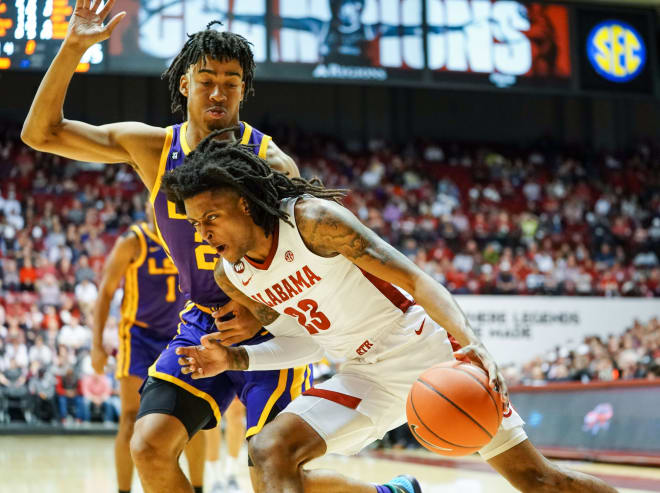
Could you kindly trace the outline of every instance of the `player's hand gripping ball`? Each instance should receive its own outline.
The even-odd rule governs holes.
[[[461,456],[471,454],[488,444],[499,428],[502,418],[502,401],[499,393],[489,387],[487,373],[472,363],[452,361],[436,365],[425,371],[413,385],[409,393],[406,407],[408,424],[413,435],[421,445],[437,454],[451,456]]]

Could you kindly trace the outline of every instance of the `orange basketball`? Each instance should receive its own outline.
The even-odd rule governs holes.
[[[441,455],[462,456],[476,452],[488,443],[496,433],[502,420],[502,406],[500,394],[489,388],[487,374],[474,364],[452,361],[434,366],[424,372],[414,384],[409,393],[406,406],[408,424],[417,441],[426,448]]]

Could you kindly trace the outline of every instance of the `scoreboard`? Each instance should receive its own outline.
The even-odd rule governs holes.
[[[223,28],[245,36],[253,45],[259,79],[338,82],[342,81],[436,87],[548,90],[565,92],[598,91],[645,94],[654,93],[656,62],[653,13],[647,9],[575,6],[558,2],[511,0],[116,0],[113,14],[121,10],[128,12],[109,39],[88,49],[76,70],[85,72],[161,75],[186,41],[188,34],[204,28],[210,21],[222,20]],[[75,0],[0,0],[0,70],[46,70],[65,36]]]
[[[68,22],[73,10],[74,0],[0,0],[0,69],[19,69],[46,70],[59,48],[67,32]],[[78,71],[103,71],[104,51],[100,44],[92,47],[86,52],[78,67]]]

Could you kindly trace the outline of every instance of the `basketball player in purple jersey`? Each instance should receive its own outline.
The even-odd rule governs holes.
[[[130,453],[130,442],[140,403],[139,389],[146,378],[148,370],[176,333],[176,325],[172,323],[184,307],[186,301],[178,289],[178,273],[172,261],[166,256],[161,240],[156,236],[152,206],[148,203],[145,209],[147,222],[132,225],[116,242],[105,264],[94,312],[93,329],[92,364],[97,373],[103,374],[107,359],[107,354],[103,346],[103,331],[107,321],[111,301],[123,278],[124,283],[119,330],[119,351],[117,357],[116,377],[119,381],[121,408],[119,427],[115,442],[115,466],[119,492],[130,492],[134,466]],[[189,466],[189,476],[193,486],[202,487],[203,481],[205,454],[204,434],[198,434],[186,446],[185,451]]]
[[[311,366],[263,372],[227,372],[214,379],[194,380],[182,373],[174,352],[177,347],[196,345],[206,333],[215,332],[216,322],[224,344],[256,344],[272,338],[248,309],[230,300],[218,287],[212,274],[219,253],[204,241],[159,189],[163,173],[181,165],[186,154],[214,130],[238,126],[239,142],[250,145],[253,153],[266,160],[271,167],[290,176],[299,176],[296,165],[270,138],[239,119],[239,104],[253,91],[254,61],[249,43],[240,36],[207,28],[191,36],[164,76],[168,80],[173,111],[182,111],[188,121],[165,129],[136,122],[125,122],[96,126],[63,118],[63,105],[69,83],[84,52],[92,45],[108,38],[125,13],[116,14],[105,26],[103,22],[113,8],[113,0],[102,5],[100,0],[77,0],[65,40],[43,79],[26,119],[21,136],[25,143],[36,149],[83,161],[130,164],[146,185],[155,208],[156,229],[179,273],[180,287],[184,297],[192,302],[180,316],[178,334],[149,370],[149,376],[142,390],[140,407],[131,442],[131,453],[146,493],[190,493],[194,491],[179,467],[178,459],[185,445],[197,431],[214,427],[222,412],[237,394],[246,407],[247,437],[254,436],[292,400],[310,387],[312,382]],[[318,491],[351,492],[366,483],[354,481],[339,490],[322,476],[317,476],[313,485]],[[392,486],[394,493],[414,493],[412,489]]]
[[[258,342],[271,338],[247,309],[229,300],[212,279],[217,253],[196,236],[194,229],[167,202],[159,191],[162,173],[181,164],[185,155],[214,129],[239,126],[239,141],[253,145],[253,151],[266,159],[273,168],[293,176],[299,175],[295,163],[266,136],[239,119],[239,105],[251,92],[255,66],[249,43],[240,36],[208,28],[191,36],[164,76],[169,82],[173,109],[181,111],[187,119],[185,123],[166,128],[156,127],[137,122],[123,122],[97,126],[63,118],[63,105],[70,81],[82,56],[89,47],[108,38],[126,13],[118,13],[104,26],[115,1],[77,0],[65,40],[41,83],[23,127],[22,140],[35,149],[83,161],[107,163],[129,163],[145,184],[155,207],[156,230],[179,273],[180,288],[184,298],[192,301],[178,320],[168,320],[179,333],[148,372],[149,376],[142,390],[140,406],[131,442],[131,454],[146,493],[162,492],[189,493],[201,491],[201,487],[193,488],[179,467],[178,459],[188,441],[201,429],[213,427],[236,394],[247,407],[247,437],[254,435],[288,403],[312,384],[311,366],[256,374],[237,372],[199,384],[181,373],[174,351],[177,346],[196,344],[205,333],[214,331],[214,309],[227,344]]]

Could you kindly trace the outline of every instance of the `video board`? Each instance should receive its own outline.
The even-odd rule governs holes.
[[[653,24],[650,12],[628,9],[618,17],[608,8],[572,7],[567,4],[505,0],[116,0],[114,11],[128,12],[109,40],[89,48],[79,66],[79,71],[157,75],[165,70],[191,34],[217,19],[225,25],[213,27],[242,34],[253,44],[258,78],[274,80],[317,80],[435,86],[452,85],[457,87],[545,89],[563,91],[580,90],[608,90],[651,93],[654,79]],[[0,0],[0,69],[23,70],[46,70],[64,38],[75,0]],[[607,73],[607,63],[631,71],[627,80]]]
[[[0,0],[0,69],[43,70],[47,68],[59,49],[67,31],[69,18],[73,11],[74,0]],[[105,56],[103,46],[98,44],[90,48],[83,57],[78,67],[78,71],[101,72],[105,70]]]
[[[295,0],[281,0],[273,3],[270,39],[271,54],[270,62],[283,65],[281,70],[287,77],[300,78],[384,81],[389,80],[420,80],[420,71],[424,69],[423,14],[422,0],[314,0],[306,3]]]
[[[537,3],[526,3],[511,1],[460,1],[426,0],[428,32],[428,67],[433,72],[433,81],[446,82],[490,83],[499,87],[505,87],[525,85],[570,88],[572,73],[569,10],[566,6]]]

